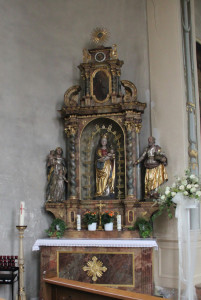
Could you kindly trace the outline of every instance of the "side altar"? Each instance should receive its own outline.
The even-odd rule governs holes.
[[[56,219],[61,219],[67,228],[64,233],[63,239],[48,239],[35,241],[34,250],[41,250],[41,299],[43,299],[43,279],[44,273],[52,272],[56,276],[72,280],[95,283],[149,294],[153,294],[152,256],[153,248],[157,246],[156,241],[140,239],[138,231],[130,231],[128,227],[133,227],[138,217],[148,220],[157,209],[149,198],[155,191],[156,185],[147,180],[148,184],[146,190],[150,192],[147,197],[141,196],[141,189],[140,162],[148,155],[147,168],[151,167],[146,178],[157,174],[158,179],[158,170],[163,170],[160,163],[156,162],[154,155],[157,151],[157,157],[161,159],[160,147],[154,144],[155,140],[151,137],[149,146],[140,158],[139,136],[142,125],[142,116],[147,105],[138,100],[136,86],[128,80],[121,80],[121,69],[124,63],[118,57],[116,44],[109,48],[100,45],[93,49],[83,49],[83,61],[78,67],[80,71],[80,85],[71,86],[64,94],[64,104],[59,112],[63,120],[66,139],[66,157],[63,157],[63,150],[59,147],[49,153],[47,160],[47,186],[45,207],[47,211],[52,213]],[[88,231],[83,219],[88,211],[98,216],[98,231]],[[102,215],[110,210],[115,216],[113,231],[103,231]],[[97,38],[101,39],[103,32],[97,32]]]
[[[47,201],[45,205],[46,210],[52,213],[55,217],[64,220],[67,226],[64,237],[88,237],[85,224],[81,224],[82,231],[77,233],[77,215],[81,215],[81,221],[86,210],[93,211],[100,215],[106,210],[112,210],[115,214],[121,215],[122,231],[117,236],[129,236],[129,232],[125,235],[125,231],[134,224],[137,217],[146,216],[148,220],[157,208],[153,206],[153,202],[139,200],[139,191],[141,187],[140,168],[134,164],[139,156],[139,136],[142,125],[142,115],[146,107],[145,103],[139,102],[137,98],[137,88],[133,83],[127,80],[121,80],[121,68],[124,62],[118,59],[116,44],[112,47],[100,46],[94,49],[83,50],[83,61],[78,67],[80,71],[80,85],[71,86],[64,94],[64,104],[60,112],[61,116],[64,121],[64,128],[66,136],[66,160],[65,172],[59,171],[57,182],[52,184],[49,180],[47,192]],[[68,181],[65,197],[60,197],[61,189],[64,193],[64,175]],[[49,158],[49,178],[51,178],[51,151]],[[104,236],[99,223],[99,231],[96,232],[96,236]],[[60,148],[56,148],[57,156]],[[60,156],[60,162],[65,159]],[[114,231],[117,225],[114,224]]]

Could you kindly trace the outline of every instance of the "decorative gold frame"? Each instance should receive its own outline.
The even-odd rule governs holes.
[[[104,103],[108,101],[111,95],[112,88],[111,79],[111,75],[109,71],[103,67],[101,68],[97,68],[99,69],[94,70],[90,77],[90,91],[91,95],[95,102],[100,103]],[[96,75],[99,71],[101,71],[106,72],[104,73],[108,76],[109,82],[109,92],[106,98],[106,99],[101,101],[97,99],[95,95],[93,93],[93,80]]]

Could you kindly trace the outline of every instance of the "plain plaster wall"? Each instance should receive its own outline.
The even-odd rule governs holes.
[[[82,48],[90,46],[89,39],[91,31],[98,26],[104,26],[111,32],[111,38],[107,45],[117,44],[119,56],[125,63],[122,69],[122,78],[134,82],[138,90],[138,101],[148,102],[148,107],[143,118],[143,127],[141,137],[142,148],[146,145],[149,134],[149,85],[145,0],[56,0],[0,0],[0,126],[1,130],[0,139],[0,167],[1,171],[0,180],[0,199],[1,203],[0,216],[0,229],[1,233],[0,254],[7,255],[18,255],[18,233],[16,229],[18,222],[20,201],[25,201],[26,211],[25,222],[28,227],[25,233],[24,243],[25,263],[25,289],[28,299],[37,297],[39,288],[39,253],[32,253],[32,247],[36,239],[46,236],[44,230],[48,228],[52,219],[44,210],[46,178],[46,157],[50,150],[61,145],[65,150],[65,141],[63,133],[63,127],[57,111],[62,105],[64,92],[71,86],[79,82],[79,71],[77,67],[82,60]],[[10,286],[0,285],[0,296],[9,300]]]
[[[199,0],[194,0],[195,12],[195,27],[196,37],[200,44],[201,44],[201,1]]]
[[[149,45],[150,77],[151,109],[151,115],[153,135],[157,137],[160,144],[165,150],[168,158],[168,164],[167,169],[169,177],[168,185],[171,185],[177,175],[181,177],[188,166],[188,129],[184,75],[182,40],[180,0],[175,0],[164,1],[162,0],[147,0],[147,14]],[[156,286],[173,288],[177,288],[178,270],[178,252],[177,229],[177,221],[174,217],[170,221],[165,213],[154,221],[154,234],[157,238],[159,246],[159,251],[155,253],[154,277]],[[200,249],[200,238],[199,238],[197,259],[195,275],[195,282],[198,283],[201,279],[199,258],[201,254]]]
[[[185,103],[185,90],[182,48],[181,23],[180,6],[180,1],[170,0],[167,3],[162,0],[147,0],[147,13],[149,45],[150,75],[151,107],[151,115],[153,135],[157,137],[160,143],[164,148],[168,158],[168,164],[167,169],[169,177],[168,185],[173,182],[175,175],[182,175],[187,165],[187,127]],[[177,223],[175,219],[169,220],[165,213],[154,221],[154,234],[157,238],[159,246],[159,251],[155,252],[155,264],[154,273],[156,286],[169,287],[177,288],[177,263],[178,259],[177,250]]]

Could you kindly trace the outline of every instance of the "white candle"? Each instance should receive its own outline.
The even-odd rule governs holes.
[[[24,211],[25,206],[25,202],[21,201],[20,204],[20,215],[19,222],[19,226],[24,226],[24,222],[25,210]]]
[[[117,215],[117,230],[120,231],[121,231],[121,215]]]
[[[80,231],[81,229],[81,215],[77,215],[77,230]]]

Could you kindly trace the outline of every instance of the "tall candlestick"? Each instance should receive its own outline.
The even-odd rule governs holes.
[[[77,217],[77,230],[80,231],[81,229],[81,215],[78,214]]]
[[[25,202],[23,201],[21,201],[20,204],[20,213],[19,224],[20,226],[24,226],[24,222],[25,210],[24,211],[25,206]]]
[[[19,253],[18,257],[19,273],[19,285],[18,296],[18,300],[26,300],[26,295],[24,285],[24,245],[23,247],[24,230],[28,227],[26,226],[16,226],[19,232]]]
[[[121,231],[121,215],[117,215],[117,230],[120,231]]]

